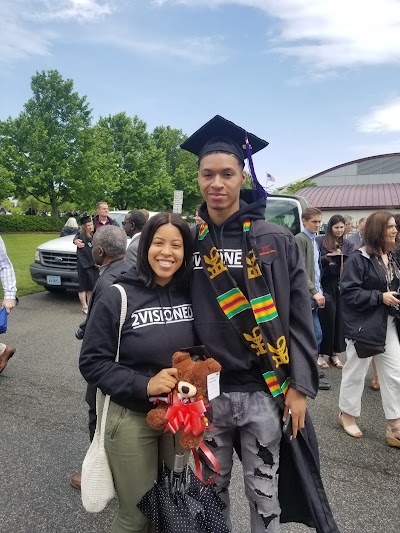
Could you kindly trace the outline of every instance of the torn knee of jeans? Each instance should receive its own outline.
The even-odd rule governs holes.
[[[253,475],[256,477],[263,479],[273,479],[273,475],[262,472],[259,468],[255,467],[254,470]]]
[[[263,522],[265,529],[267,530],[271,522],[276,518],[278,518],[278,515],[274,513],[268,516],[265,516],[260,513],[259,514]]]
[[[254,489],[256,490],[254,491],[257,495],[268,499],[272,499],[274,497],[270,494],[267,494],[262,492],[262,491],[258,489]]]
[[[257,456],[261,458],[265,465],[272,466],[274,465],[273,455],[269,449],[267,448],[269,447],[263,446],[256,438],[256,446],[258,450],[257,455]]]
[[[266,530],[267,530],[271,522],[276,518],[278,518],[278,515],[274,513],[273,513],[270,515],[266,516],[261,513],[258,509],[257,502],[254,502],[254,507],[257,512],[261,518],[263,522],[265,529]]]

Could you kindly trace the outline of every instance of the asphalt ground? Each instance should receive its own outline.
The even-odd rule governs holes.
[[[41,293],[21,298],[19,306],[11,315],[7,334],[0,341],[13,344],[18,350],[0,377],[0,533],[108,533],[117,506],[115,500],[101,514],[91,515],[85,512],[81,504],[80,493],[69,486],[69,476],[79,468],[88,446],[87,411],[84,399],[85,383],[78,370],[80,342],[73,337],[76,326],[83,320],[77,295],[73,293],[58,295]],[[320,393],[315,401],[309,403],[320,444],[322,474],[329,499],[341,533],[352,533],[366,531],[376,533],[400,533],[400,449],[389,448],[384,438],[385,422],[379,393],[369,389],[370,375],[366,382],[360,426],[365,436],[358,440],[346,435],[338,423],[338,399],[341,371],[332,367],[325,373],[332,386],[332,391]],[[234,533],[249,532],[248,510],[240,472],[240,463],[236,458],[231,490]],[[312,531],[304,526],[293,524],[280,527],[283,533]]]

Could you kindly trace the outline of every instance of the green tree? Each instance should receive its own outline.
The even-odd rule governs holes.
[[[180,144],[186,140],[187,136],[180,130],[171,128],[168,126],[159,126],[154,129],[151,136],[157,147],[164,152],[166,160],[166,168],[169,175],[171,177],[174,189],[183,191],[183,213],[190,214],[194,214],[196,207],[202,200],[197,181],[197,158],[192,154],[180,148]]]
[[[63,79],[57,70],[37,72],[32,78],[31,85],[33,95],[24,106],[24,109],[16,119],[10,117],[4,122],[0,122],[0,168],[4,168],[12,177],[18,198],[24,198],[31,195],[39,201],[50,205],[52,215],[56,215],[61,204],[75,199],[77,186],[88,177],[87,173],[84,141],[87,140],[87,131],[90,127],[91,113],[85,96],[81,97],[73,89],[73,80]]]
[[[299,190],[305,187],[313,187],[317,186],[315,182],[314,183],[311,179],[307,179],[303,181],[299,181],[290,185],[283,190],[281,192],[285,194],[295,195]]]
[[[95,128],[96,137],[102,139],[96,158],[103,164],[103,170],[99,167],[99,176],[104,172],[104,164],[107,168],[107,173],[114,187],[108,191],[109,200],[117,209],[144,208],[151,210],[170,210],[173,202],[173,186],[171,178],[167,171],[167,165],[164,151],[158,148],[147,130],[146,123],[136,116],[132,118],[122,112],[115,115],[100,118]]]

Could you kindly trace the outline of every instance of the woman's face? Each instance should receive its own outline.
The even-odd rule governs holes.
[[[332,226],[332,232],[335,237],[339,237],[343,236],[345,227],[345,224],[341,222],[338,222],[338,223]]]
[[[84,230],[88,235],[94,232],[94,226],[92,221],[82,225],[84,226]]]
[[[183,239],[179,229],[170,223],[162,225],[158,228],[153,237],[148,253],[148,261],[155,275],[155,283],[161,286],[165,286],[172,280],[174,275],[182,265],[184,257],[184,250]]]
[[[387,224],[386,237],[386,242],[391,246],[394,242],[395,243],[397,232],[397,228],[396,223],[394,217],[391,217],[388,222]]]

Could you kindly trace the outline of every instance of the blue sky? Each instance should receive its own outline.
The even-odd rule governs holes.
[[[138,115],[152,129],[158,125],[170,125],[190,134],[216,114],[220,114],[268,141],[270,145],[253,159],[258,177],[262,183],[267,172],[275,176],[278,186],[360,157],[400,151],[400,0],[36,0],[0,0],[0,119],[17,116],[31,95],[30,80],[36,71],[57,69],[64,78],[72,78],[79,95],[86,95],[93,110],[93,118],[123,111],[130,115]]]

